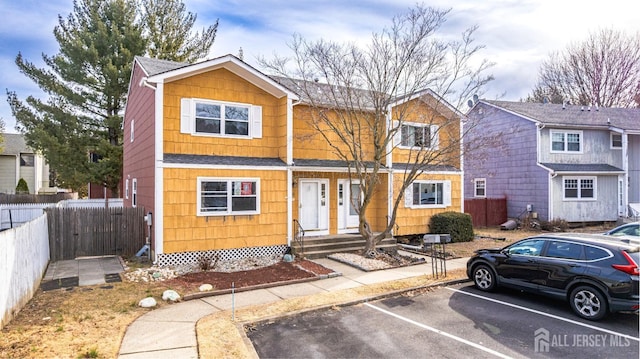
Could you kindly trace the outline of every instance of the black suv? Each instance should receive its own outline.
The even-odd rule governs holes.
[[[467,261],[467,274],[479,290],[492,291],[499,285],[542,294],[566,300],[577,315],[588,320],[599,320],[609,312],[628,311],[638,311],[640,298],[639,291],[639,279],[640,247],[627,240],[613,238],[608,235],[574,234],[553,234],[530,237],[512,244],[502,249],[480,249]]]

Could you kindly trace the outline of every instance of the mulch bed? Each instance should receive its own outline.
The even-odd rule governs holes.
[[[174,288],[184,293],[192,293],[199,292],[199,287],[203,284],[211,284],[215,291],[228,290],[232,288],[241,288],[261,286],[265,286],[271,283],[278,283],[290,281],[301,281],[307,279],[319,278],[333,274],[334,272],[314,262],[306,260],[297,260],[293,262],[279,262],[273,265],[251,270],[231,272],[222,272],[208,271],[189,273],[167,281],[165,282],[168,287]]]

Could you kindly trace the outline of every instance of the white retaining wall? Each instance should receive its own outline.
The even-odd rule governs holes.
[[[39,217],[16,228],[0,232],[0,329],[12,319],[18,312],[34,295],[46,270],[49,260],[49,244],[48,237],[47,216],[43,214]]]

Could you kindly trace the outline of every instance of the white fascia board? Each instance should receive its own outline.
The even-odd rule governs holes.
[[[228,55],[210,60],[197,63],[148,77],[147,81],[154,83],[166,83],[193,76],[202,73],[223,68],[228,70],[267,92],[277,98],[281,98],[286,96],[294,99],[298,99],[297,95],[270,78],[266,75],[245,63],[232,55]]]

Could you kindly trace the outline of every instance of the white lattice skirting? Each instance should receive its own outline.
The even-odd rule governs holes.
[[[219,260],[228,260],[267,256],[284,254],[287,248],[286,244],[277,246],[249,247],[232,249],[201,251],[186,252],[163,254],[158,254],[156,265],[160,267],[176,266],[190,264],[197,264],[199,259],[205,256],[218,256]]]

